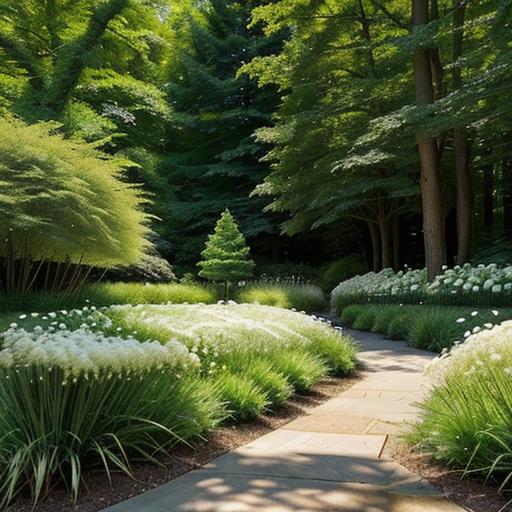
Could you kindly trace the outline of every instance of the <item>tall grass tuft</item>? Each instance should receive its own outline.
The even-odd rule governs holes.
[[[460,328],[456,321],[458,316],[456,311],[447,307],[433,307],[422,309],[415,318],[410,317],[410,328],[407,337],[407,341],[411,346],[435,352],[441,352],[443,348],[450,347],[458,340],[462,340]]]
[[[237,296],[237,301],[245,303],[254,303],[290,309],[293,308],[309,312],[322,311],[326,308],[327,304],[325,296],[320,288],[311,284],[253,283],[240,290]]]
[[[512,356],[512,322],[508,321],[491,329],[483,330],[469,337],[466,342],[454,347],[449,354],[434,360],[428,370],[435,382],[431,395],[421,404],[423,415],[408,437],[409,441],[427,452],[436,460],[463,471],[465,475],[478,476],[498,482],[502,490],[512,490],[512,437],[511,433],[512,417],[512,369],[510,363]]]
[[[114,374],[106,368],[93,376],[70,377],[61,369],[39,366],[9,368],[0,370],[0,483],[1,506],[6,506],[23,487],[29,487],[34,504],[44,498],[56,482],[63,481],[76,501],[82,481],[84,466],[89,463],[102,465],[109,479],[112,469],[131,475],[130,461],[133,457],[154,463],[174,445],[202,435],[216,426],[225,413],[210,385],[195,378],[177,379],[168,372],[155,368],[137,377],[132,377],[128,374]]]

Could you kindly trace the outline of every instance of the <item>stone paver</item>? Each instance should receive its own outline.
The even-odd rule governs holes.
[[[415,405],[428,391],[430,382],[423,374],[424,366],[434,357],[430,353],[413,349],[400,342],[393,342],[375,334],[347,330],[360,344],[359,360],[364,364],[363,378],[350,389],[283,427],[216,459],[200,470],[193,471],[158,488],[109,508],[105,512],[366,512],[463,512],[461,508],[445,499],[437,490],[396,462],[383,458],[382,454],[388,435],[404,430],[419,415]]]

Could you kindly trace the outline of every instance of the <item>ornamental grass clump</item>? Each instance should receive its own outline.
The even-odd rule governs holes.
[[[469,336],[466,341],[445,352],[430,365],[428,372],[435,382],[431,395],[422,403],[423,416],[408,439],[432,455],[434,459],[460,469],[467,475],[474,474],[499,481],[502,489],[510,490],[512,479],[512,438],[511,434],[512,412],[512,321],[506,321],[500,325]]]
[[[105,336],[86,329],[45,331],[38,325],[30,332],[14,325],[0,336],[0,504],[3,508],[21,491],[29,491],[35,505],[57,484],[64,484],[76,501],[84,476],[83,469],[90,464],[102,466],[109,477],[112,469],[131,474],[131,458],[158,463],[158,458],[176,444],[202,435],[221,421],[225,414],[216,390],[207,382],[197,379],[198,357],[177,341],[140,343],[136,340]]]
[[[254,417],[257,402],[263,408],[277,408],[294,392],[306,392],[317,382],[328,374],[343,376],[351,373],[355,369],[356,349],[352,341],[321,319],[292,311],[262,305],[229,303],[212,305],[176,305],[116,306],[100,311],[112,321],[112,330],[121,329],[122,333],[135,333],[141,339],[154,339],[163,340],[174,338],[185,344],[192,353],[198,354],[201,361],[201,375],[207,379],[220,379],[224,371],[229,373],[223,395],[233,416],[239,418]],[[245,396],[255,397],[255,388],[264,396],[264,401],[242,400]],[[241,397],[232,383],[239,376],[241,380],[240,387]]]
[[[244,303],[254,303],[290,309],[304,310],[308,312],[323,311],[326,305],[326,300],[322,291],[319,287],[311,284],[269,283],[253,283],[241,289],[237,296],[238,301]]]

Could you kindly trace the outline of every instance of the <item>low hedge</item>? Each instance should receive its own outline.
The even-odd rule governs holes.
[[[452,347],[457,341],[462,341],[470,334],[492,326],[498,322],[512,317],[512,309],[477,309],[458,307],[419,305],[365,305],[355,304],[344,308],[341,315],[342,322],[356,329],[378,332],[383,334],[390,339],[406,341],[411,346],[440,353],[443,349]]]

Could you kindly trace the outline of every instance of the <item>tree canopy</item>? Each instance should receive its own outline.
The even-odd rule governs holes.
[[[151,228],[169,243],[162,245],[172,262],[195,267],[205,240],[221,212],[229,206],[258,259],[307,261],[361,252],[375,269],[427,263],[431,279],[444,263],[465,263],[482,244],[512,238],[512,160],[508,143],[512,129],[510,112],[511,82],[510,1],[416,0],[179,0],[0,0],[0,114],[33,123],[55,121],[51,131],[60,135],[63,144],[94,143],[95,158],[109,165],[124,158],[133,162],[122,175],[125,181],[139,186],[149,200],[144,209],[152,215]],[[308,241],[320,250],[307,251]]]

